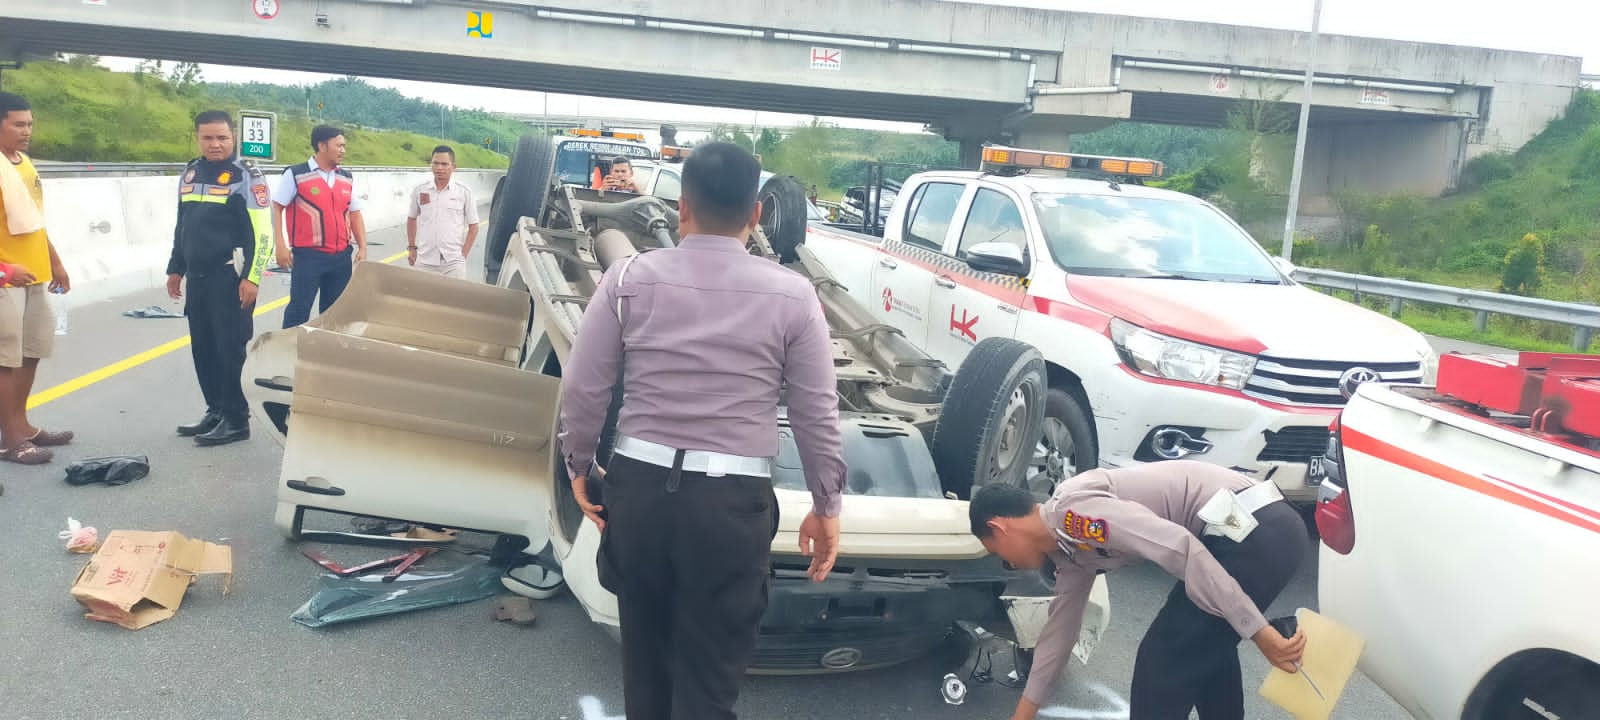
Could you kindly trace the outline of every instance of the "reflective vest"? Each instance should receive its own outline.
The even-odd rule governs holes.
[[[353,198],[353,182],[351,173],[341,167],[335,169],[334,184],[330,187],[321,172],[308,162],[292,167],[297,193],[292,205],[286,208],[285,219],[290,245],[294,248],[312,248],[331,253],[342,252],[349,246],[351,235],[347,212]]]

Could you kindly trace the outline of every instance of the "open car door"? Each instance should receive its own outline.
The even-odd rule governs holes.
[[[528,537],[531,553],[545,546],[549,538],[551,476],[559,379],[518,369],[530,311],[527,293],[448,278],[401,267],[369,262],[358,264],[346,292],[330,311],[299,327],[263,333],[252,343],[243,376],[253,413],[284,448],[275,523],[291,539],[313,534],[304,525],[307,510],[322,510]]]

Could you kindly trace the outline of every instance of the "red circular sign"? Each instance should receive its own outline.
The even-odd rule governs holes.
[[[252,9],[257,17],[264,20],[270,20],[275,18],[279,11],[279,0],[252,0]]]

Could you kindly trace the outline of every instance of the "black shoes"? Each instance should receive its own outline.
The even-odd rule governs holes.
[[[223,422],[221,416],[208,410],[203,418],[196,423],[177,427],[177,435],[184,437],[191,437],[205,434],[210,432]]]
[[[196,444],[205,447],[223,445],[245,440],[250,437],[248,422],[244,420],[236,421],[229,419],[223,419],[206,433],[195,437]]]

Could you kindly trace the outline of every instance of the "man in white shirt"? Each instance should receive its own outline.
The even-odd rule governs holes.
[[[466,280],[466,260],[478,233],[480,220],[476,201],[468,186],[454,182],[455,156],[452,147],[441,145],[434,149],[431,162],[433,180],[420,185],[411,192],[407,226],[408,262],[417,269]]]

